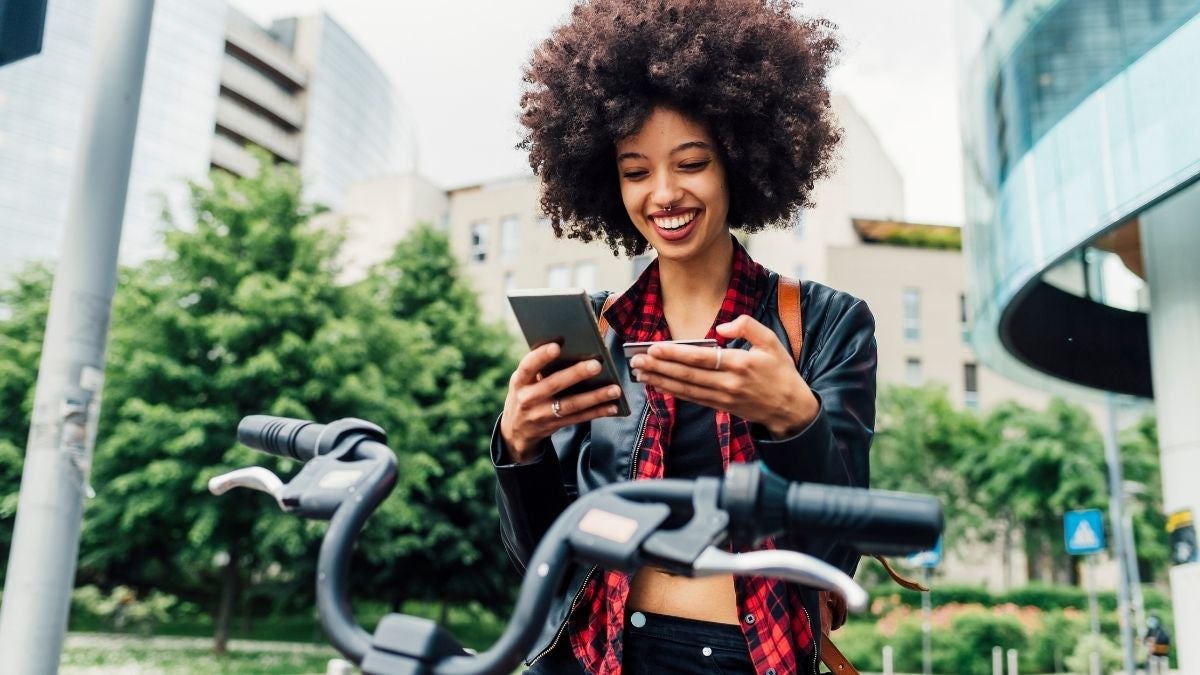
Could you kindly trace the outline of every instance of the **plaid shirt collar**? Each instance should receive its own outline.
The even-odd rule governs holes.
[[[784,675],[815,671],[815,651],[809,618],[803,607],[797,587],[778,581],[755,577],[735,577],[738,614],[751,658],[759,674]],[[588,672],[618,675],[621,671],[622,639],[630,576],[611,570],[596,575],[586,588],[571,622],[571,644],[574,654]],[[663,313],[659,267],[656,259],[637,280],[604,314],[615,331],[626,341],[670,340],[671,336]],[[726,340],[715,333],[715,327],[745,314],[753,316],[765,298],[770,272],[753,261],[735,237],[730,283],[725,297],[707,336],[725,346]],[[675,397],[647,388],[648,411],[644,433],[632,450],[635,479],[654,479],[663,477],[665,448],[669,448],[675,417]],[[748,423],[723,411],[714,411],[718,440],[724,463],[753,461],[756,454]],[[775,548],[770,539],[761,548]]]
[[[659,263],[656,258],[631,286],[610,306],[605,315],[613,329],[626,341],[647,341],[672,339],[663,312]],[[716,339],[723,347],[727,341],[715,332],[715,326],[731,321],[743,314],[754,315],[764,296],[770,272],[750,258],[744,247],[735,238],[730,283],[715,320],[706,337]]]

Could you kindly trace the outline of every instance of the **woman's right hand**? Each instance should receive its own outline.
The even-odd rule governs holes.
[[[616,414],[618,408],[613,402],[620,397],[620,388],[616,385],[601,386],[597,389],[570,396],[559,397],[561,391],[600,372],[601,365],[598,360],[585,360],[542,378],[539,372],[560,354],[559,344],[551,343],[532,350],[521,360],[511,378],[501,419],[500,432],[513,461],[519,464],[533,460],[538,444],[560,428]],[[552,405],[557,398],[559,402],[558,416]]]

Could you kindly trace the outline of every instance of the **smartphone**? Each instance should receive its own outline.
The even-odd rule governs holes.
[[[530,350],[551,342],[557,342],[561,348],[559,357],[541,371],[543,377],[583,360],[598,359],[603,367],[599,373],[563,391],[563,395],[573,395],[609,385],[620,384],[612,357],[603,342],[589,296],[584,289],[519,289],[508,292],[508,299]],[[615,402],[618,408],[617,416],[629,416],[630,408],[623,392]]]
[[[658,344],[678,344],[694,346],[715,348],[719,345],[716,339],[692,339],[690,340],[674,340],[639,342],[627,342],[623,344],[623,351],[626,358],[626,364],[634,355],[645,353],[651,345]],[[632,375],[632,366],[629,367]],[[638,378],[634,376],[635,382]]]

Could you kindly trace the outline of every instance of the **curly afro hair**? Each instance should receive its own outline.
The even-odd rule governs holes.
[[[602,237],[615,253],[642,254],[648,245],[632,224],[621,200],[615,153],[615,142],[637,131],[655,106],[672,107],[705,124],[716,141],[727,175],[730,225],[752,233],[768,226],[788,227],[796,208],[810,206],[814,182],[828,175],[840,133],[832,115],[826,77],[838,49],[833,25],[824,20],[797,17],[789,0],[592,0],[576,5],[570,19],[537,48],[524,72],[521,121],[527,131],[518,147],[529,152],[530,165],[542,182],[541,206],[557,235],[588,241]]]

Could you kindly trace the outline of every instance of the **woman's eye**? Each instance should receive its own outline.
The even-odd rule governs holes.
[[[710,162],[706,160],[704,161],[692,162],[686,163],[681,165],[681,168],[687,171],[698,171],[704,169]]]
[[[648,172],[644,171],[627,171],[622,173],[622,177],[628,180],[637,180],[646,176]]]

